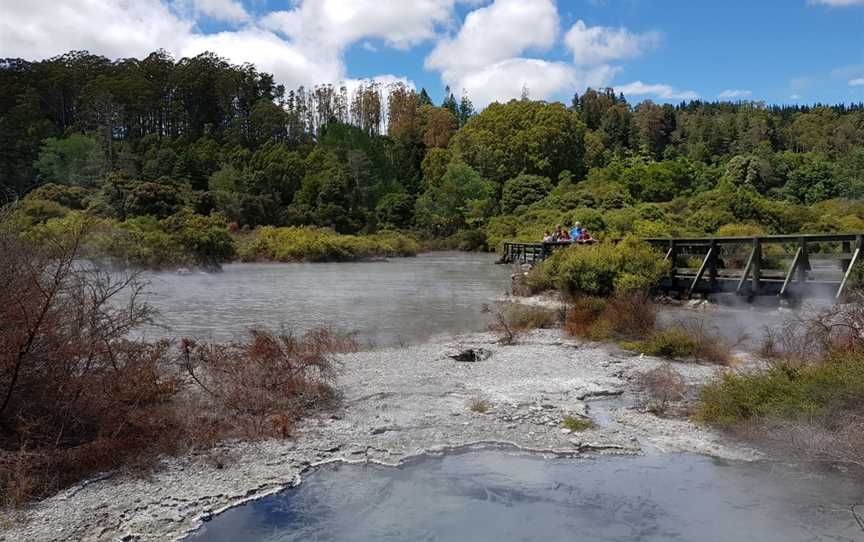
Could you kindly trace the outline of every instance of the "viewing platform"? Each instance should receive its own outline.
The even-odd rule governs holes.
[[[781,298],[801,299],[811,297],[840,299],[853,279],[855,270],[861,262],[864,245],[864,233],[846,233],[842,234],[805,234],[740,237],[658,238],[643,239],[663,252],[665,260],[672,262],[670,271],[659,286],[662,291],[685,297],[695,295],[734,294],[752,299],[758,296],[776,296]],[[577,243],[519,243],[505,242],[499,263],[535,264],[544,260],[559,250],[581,246]]]

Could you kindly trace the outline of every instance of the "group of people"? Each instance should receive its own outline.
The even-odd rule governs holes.
[[[552,234],[546,231],[543,238],[543,243],[592,243],[595,241],[588,232],[581,224],[580,222],[576,222],[572,228],[563,228],[559,223]]]

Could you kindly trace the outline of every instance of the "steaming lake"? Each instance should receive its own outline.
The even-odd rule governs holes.
[[[360,341],[383,345],[420,342],[438,334],[485,330],[489,316],[482,313],[483,305],[509,291],[511,267],[494,265],[495,256],[490,254],[451,252],[436,252],[378,262],[336,263],[242,263],[225,265],[223,272],[179,274],[175,272],[148,273],[144,277],[150,281],[148,300],[160,313],[159,321],[171,336],[191,336],[221,340],[236,338],[252,327],[301,331],[323,326],[356,333]],[[165,329],[150,329],[148,335],[166,334]]]
[[[545,459],[492,449],[423,459],[399,468],[370,465],[329,465],[309,475],[300,486],[231,509],[217,516],[188,538],[188,542],[431,541],[515,542],[520,541],[733,541],[737,542],[860,541],[864,536],[851,510],[864,497],[862,485],[837,473],[804,474],[780,465],[735,463],[689,454],[654,454],[638,457],[599,457],[591,459]]]

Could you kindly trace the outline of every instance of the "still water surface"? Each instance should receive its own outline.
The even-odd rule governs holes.
[[[861,541],[864,537],[851,508],[864,497],[861,485],[838,474],[806,475],[778,465],[733,463],[691,454],[653,454],[640,457],[600,457],[582,460],[567,459],[547,460],[494,449],[422,459],[399,468],[364,465],[329,465],[311,474],[300,486],[233,508],[216,517],[188,538],[189,542],[413,541],[482,541],[499,542],[534,541],[731,541],[738,542]]]
[[[170,336],[186,335],[221,340],[236,338],[252,327],[301,331],[323,326],[356,333],[360,341],[383,345],[420,342],[438,334],[484,330],[488,323],[488,316],[482,313],[483,305],[508,291],[511,267],[494,265],[495,255],[470,253],[439,252],[422,254],[415,258],[397,258],[382,262],[342,263],[296,263],[228,264],[221,273],[150,273],[145,276],[150,282],[148,302],[160,311],[160,323],[166,327]],[[150,329],[148,335],[165,335],[166,329]]]

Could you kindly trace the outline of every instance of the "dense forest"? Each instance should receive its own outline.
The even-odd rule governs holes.
[[[116,60],[77,51],[44,61],[0,59],[0,191],[5,202],[16,201],[16,220],[37,229],[84,216],[97,218],[110,234],[101,244],[132,262],[157,265],[172,261],[171,253],[189,253],[195,261],[236,258],[238,239],[253,238],[261,231],[288,244],[305,227],[329,228],[340,234],[377,234],[380,240],[395,230],[463,249],[493,248],[505,238],[538,240],[546,228],[579,220],[595,234],[670,235],[864,231],[864,105],[768,106],[757,102],[656,104],[647,100],[635,105],[611,89],[587,90],[566,104],[531,100],[527,88],[521,99],[492,104],[477,114],[468,96],[456,97],[448,88],[442,104],[434,104],[425,90],[369,82],[350,89],[328,85],[288,90],[250,64],[237,66],[211,53],[177,60],[160,50],[143,59]],[[267,257],[252,250],[241,257]]]

